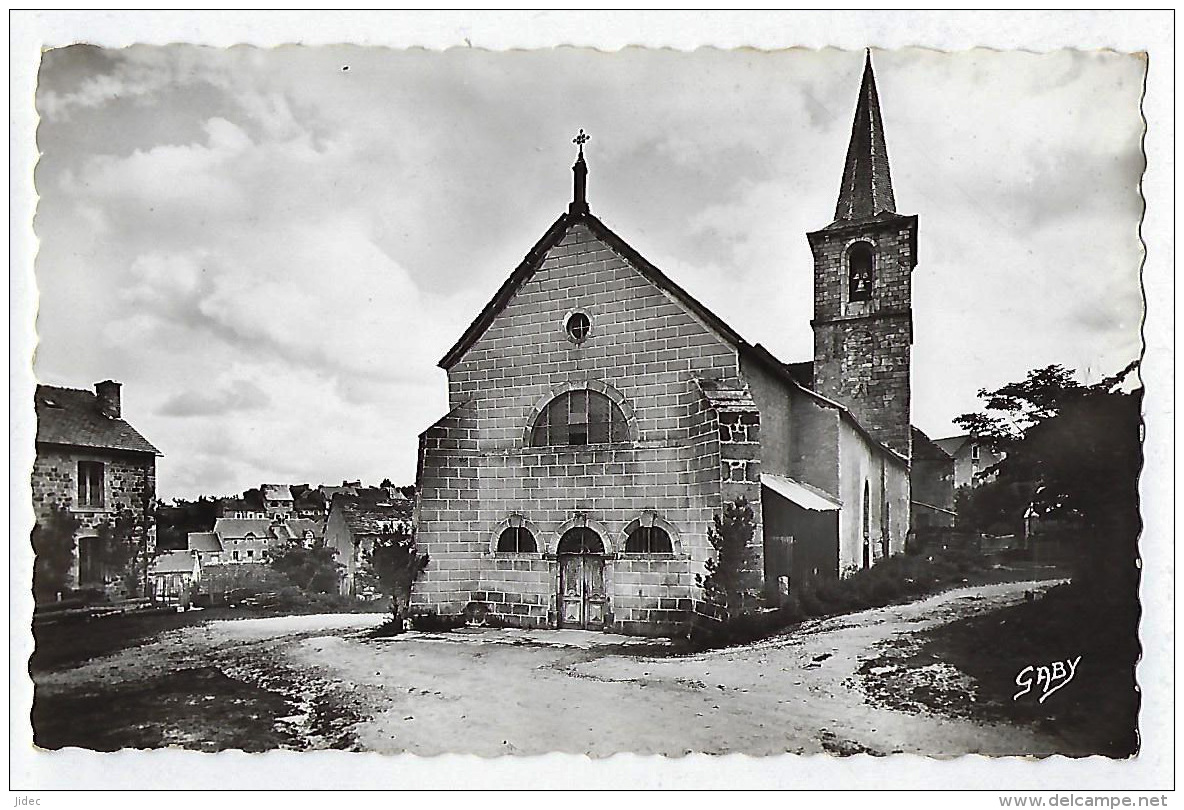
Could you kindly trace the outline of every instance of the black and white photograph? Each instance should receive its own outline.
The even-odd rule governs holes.
[[[991,14],[743,13],[716,20],[742,46],[686,14],[642,14],[632,43],[629,17],[569,12],[514,40],[531,15],[380,15],[390,34],[340,26],[316,38],[310,11],[273,36],[284,15],[253,14],[263,34],[180,33],[217,15],[176,11],[155,32],[137,12],[120,12],[139,34],[88,34],[87,14],[52,20],[10,102],[30,123],[11,165],[31,194],[11,215],[11,614],[12,742],[30,786],[54,789],[90,774],[116,789],[212,787],[228,752],[283,752],[289,770],[322,761],[332,789],[350,789],[350,769],[471,754],[492,774],[524,757],[560,753],[588,768],[622,768],[618,754],[643,755],[626,786],[679,787],[663,769],[736,760],[781,776],[714,787],[1073,789],[1084,771],[1136,790],[1172,786],[1171,239],[1147,230],[1172,214],[1150,138],[1173,124],[1145,108],[1150,76],[1171,66],[1136,34],[1173,16],[1145,12],[1112,48],[1095,44],[1107,13],[1048,12],[1029,21],[1061,45],[964,41],[966,31],[991,30]],[[135,759],[161,750],[210,770],[160,783]],[[705,47],[662,46],[661,24],[698,24]],[[626,31],[543,40],[549,25],[610,24]],[[610,787],[521,776],[512,787]],[[934,775],[910,782],[891,763],[908,761]],[[223,787],[282,787],[267,780],[226,777]],[[431,22],[451,48],[414,34]],[[481,41],[483,21],[510,31]]]

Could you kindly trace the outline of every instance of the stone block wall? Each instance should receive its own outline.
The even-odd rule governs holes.
[[[37,521],[45,521],[55,508],[66,507],[81,522],[75,538],[94,536],[99,525],[113,521],[116,514],[125,509],[138,511],[143,508],[143,496],[155,497],[155,455],[130,453],[38,444],[31,479],[33,506]],[[104,495],[102,508],[80,506],[77,502],[78,461],[96,461],[104,464]],[[77,546],[75,552],[75,567],[71,577],[76,581],[77,571]]]
[[[760,415],[755,406],[745,411],[731,410],[719,414],[720,444],[720,457],[723,500],[730,503],[741,497],[745,498],[752,509],[756,525],[749,546],[752,553],[749,561],[752,566],[745,571],[748,588],[761,589],[764,584],[763,509],[762,511],[760,476],[761,472]]]
[[[846,406],[877,439],[907,457],[911,446],[910,415],[910,364],[912,339],[911,272],[916,263],[915,248],[917,217],[901,217],[880,222],[872,221],[809,234],[814,259],[815,329],[815,391]],[[847,301],[848,252],[855,241],[872,244],[875,257],[875,277],[872,299],[866,302]]]

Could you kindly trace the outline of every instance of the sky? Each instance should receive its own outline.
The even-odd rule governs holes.
[[[832,220],[863,63],[863,53],[837,50],[549,50],[504,52],[346,47],[216,48],[176,45],[105,50],[81,45],[45,52],[38,82],[37,345],[34,368],[40,382],[84,388],[109,377],[123,382],[124,416],[161,450],[157,492],[164,498],[236,493],[264,482],[414,481],[417,434],[447,411],[446,376],[436,363],[570,200],[574,133],[587,130],[588,198],[593,213],[745,337],[791,362],[812,356],[812,261],[805,235]],[[952,418],[980,407],[976,392],[1021,378],[1032,368],[1060,362],[1092,382],[1140,355],[1141,98],[1145,62],[1107,51],[1012,52],[872,51],[898,212],[919,215],[919,262],[914,272],[913,422],[935,437],[957,433]]]

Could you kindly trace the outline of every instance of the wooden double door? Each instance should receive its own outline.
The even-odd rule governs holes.
[[[604,574],[604,556],[591,554],[565,554],[559,556],[559,567],[560,627],[598,630],[604,628],[607,602]]]

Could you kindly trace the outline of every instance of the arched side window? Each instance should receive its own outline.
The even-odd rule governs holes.
[[[871,299],[874,282],[874,255],[872,247],[869,243],[860,241],[853,244],[848,251],[848,301],[865,301]]]
[[[673,554],[673,544],[670,536],[663,528],[656,526],[647,526],[639,525],[628,534],[625,547],[626,553],[657,554]]]
[[[869,483],[865,480],[863,491],[862,516],[863,568],[869,568],[872,562],[871,553],[870,527],[871,525],[870,488]]]
[[[537,552],[537,545],[534,535],[525,526],[509,526],[499,534],[496,548],[497,552],[522,553],[532,553]]]
[[[573,446],[622,442],[629,441],[628,423],[620,407],[605,395],[588,389],[576,389],[559,395],[549,402],[539,415],[531,434],[531,446]]]

